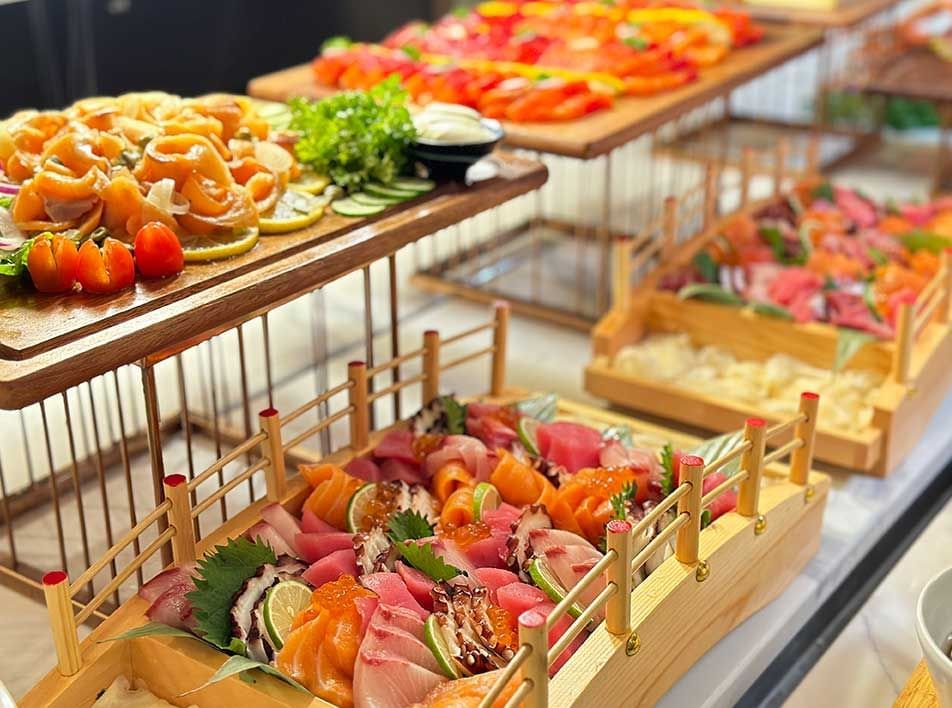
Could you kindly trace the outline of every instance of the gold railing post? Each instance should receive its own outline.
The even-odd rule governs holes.
[[[661,258],[662,262],[668,262],[672,256],[677,244],[678,220],[678,199],[674,196],[667,196],[664,202],[663,241],[661,253]]]
[[[70,588],[67,574],[63,571],[53,571],[43,575],[42,584],[60,673],[65,676],[71,676],[77,673],[82,665],[79,643],[70,594]]]
[[[704,460],[698,456],[690,455],[681,458],[679,484],[687,483],[691,485],[691,489],[689,493],[681,497],[678,503],[678,514],[687,513],[690,518],[678,530],[676,540],[676,557],[681,563],[692,565],[698,561],[700,528],[701,504],[703,493]]]
[[[820,174],[821,149],[822,145],[821,140],[820,133],[814,131],[808,140],[806,150],[806,156],[805,177],[813,177]]]
[[[774,195],[779,196],[782,192],[784,179],[786,171],[786,166],[789,148],[788,143],[786,138],[778,138],[776,146],[776,150],[774,170]]]
[[[717,216],[718,210],[719,186],[720,170],[718,166],[714,164],[708,164],[706,168],[704,198],[704,205],[703,228],[706,230],[712,227]]]
[[[259,412],[259,422],[260,430],[266,434],[266,439],[261,444],[261,455],[269,460],[265,470],[267,498],[274,503],[282,500],[286,492],[286,475],[285,460],[282,439],[280,418],[277,410],[273,408],[268,408]]]
[[[192,518],[189,490],[186,477],[181,474],[173,474],[165,477],[163,481],[165,496],[169,501],[171,505],[167,515],[170,526],[174,528],[175,532],[171,540],[173,558],[176,564],[188,563],[196,560],[196,550],[195,527]]]
[[[939,307],[939,315],[940,321],[947,324],[952,323],[952,250],[946,249],[942,253],[941,268],[944,268],[945,281],[942,285],[942,301]]]
[[[755,152],[750,146],[742,148],[740,172],[740,208],[746,207],[749,204],[752,181],[754,177],[754,168]]]
[[[607,550],[616,552],[616,558],[606,571],[607,583],[613,583],[617,589],[616,593],[609,598],[606,605],[606,629],[611,633],[617,635],[625,635],[631,630],[631,608],[633,544],[632,526],[629,522],[615,519],[607,523]]]
[[[899,306],[894,347],[893,367],[891,374],[892,380],[905,386],[909,381],[911,358],[914,337],[915,317],[913,305],[909,303],[903,303]]]
[[[759,497],[764,464],[766,423],[762,418],[748,418],[745,423],[744,440],[750,442],[751,448],[742,455],[740,466],[748,472],[747,478],[739,486],[737,510],[741,515],[748,517],[756,516],[759,512]]]
[[[612,308],[617,309],[627,309],[630,302],[631,288],[631,259],[633,247],[633,241],[625,237],[619,237],[613,241],[612,250],[613,277],[612,290]]]
[[[423,394],[421,402],[425,405],[434,399],[439,395],[440,381],[440,339],[439,332],[435,330],[426,330],[424,335],[422,362],[424,378],[422,385]]]
[[[493,347],[491,371],[491,381],[490,394],[496,397],[501,396],[505,388],[506,374],[507,342],[510,311],[508,302],[501,301],[494,304],[494,314],[495,326],[493,332]]]
[[[529,645],[531,650],[525,662],[522,675],[531,682],[531,687],[523,704],[527,708],[548,708],[548,633],[546,627],[546,618],[540,613],[534,610],[527,610],[520,615],[518,619],[520,645]]]
[[[803,445],[792,452],[790,460],[790,481],[799,485],[806,485],[812,465],[815,442],[815,433],[818,411],[819,395],[811,392],[805,392],[801,394],[799,412],[805,415],[805,420],[796,425],[794,433],[795,438],[803,440]]]
[[[350,445],[352,449],[359,450],[367,446],[369,439],[369,408],[367,367],[363,361],[353,361],[348,364],[348,377],[353,384],[349,389],[349,403],[352,408],[350,415]]]

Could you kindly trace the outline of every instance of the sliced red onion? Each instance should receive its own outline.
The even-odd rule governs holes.
[[[20,186],[10,183],[0,182],[0,194],[14,196],[18,194],[20,190]]]
[[[175,182],[170,178],[164,178],[154,183],[150,189],[146,199],[158,209],[164,213],[172,215],[186,214],[189,210],[190,204],[186,198],[179,193],[175,192]]]

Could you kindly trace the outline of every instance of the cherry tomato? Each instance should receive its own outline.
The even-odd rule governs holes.
[[[76,282],[78,261],[77,248],[72,240],[57,235],[50,238],[42,238],[35,241],[28,254],[27,265],[30,276],[36,289],[44,293],[59,293],[71,290]]]
[[[135,265],[132,255],[124,245],[116,239],[106,238],[101,249],[91,240],[85,241],[79,251],[77,277],[85,292],[96,294],[113,293],[133,285],[135,278]]]
[[[146,224],[137,232],[134,244],[135,262],[141,274],[148,278],[162,278],[178,274],[183,270],[184,264],[183,250],[176,234],[167,226],[159,222],[151,222]]]

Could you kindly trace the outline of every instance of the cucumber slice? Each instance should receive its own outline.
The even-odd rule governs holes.
[[[451,679],[461,678],[462,674],[459,665],[453,657],[439,625],[435,614],[431,614],[427,619],[424,625],[424,637],[426,645],[431,651],[444,674]]]
[[[410,191],[419,194],[425,193],[431,191],[436,187],[436,183],[432,180],[409,177],[403,177],[395,180],[387,186],[402,190]]]
[[[529,574],[534,584],[542,590],[556,605],[567,595],[567,591],[553,574],[543,558],[537,557],[532,560],[529,565]],[[579,617],[584,609],[577,603],[573,603],[567,610],[572,617]]]
[[[376,196],[394,198],[401,200],[405,200],[413,198],[417,196],[417,192],[408,190],[395,188],[387,185],[372,182],[364,185],[364,191],[368,193]]]
[[[331,206],[333,210],[340,215],[350,217],[367,217],[381,213],[386,207],[383,205],[372,205],[362,204],[350,198],[345,198],[332,202]]]
[[[350,195],[350,198],[359,203],[374,206],[388,206],[399,203],[404,200],[390,197],[382,197],[363,192],[358,192]]]
[[[540,421],[532,417],[524,416],[519,419],[517,426],[517,433],[521,442],[529,454],[536,456],[540,455],[537,439],[537,432]]]
[[[369,503],[375,499],[377,490],[375,483],[368,483],[359,488],[352,496],[348,503],[346,514],[346,521],[348,533],[356,533],[362,530],[360,522],[366,514],[366,509]]]
[[[481,482],[475,487],[473,495],[473,513],[475,521],[481,521],[484,511],[490,511],[498,508],[501,503],[501,498],[498,491],[494,485],[486,482]]]

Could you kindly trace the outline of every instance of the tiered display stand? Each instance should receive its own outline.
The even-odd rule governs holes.
[[[614,235],[625,232],[635,212],[655,207],[658,195],[677,191],[672,170],[661,176],[650,156],[635,151],[634,160],[628,150],[642,137],[655,136],[691,111],[709,108],[736,88],[820,45],[821,33],[811,28],[770,25],[761,44],[732,51],[722,63],[704,70],[696,83],[652,97],[618,99],[614,107],[571,122],[534,124],[505,122],[507,146],[532,151],[549,163],[555,184],[537,200],[535,207],[517,227],[489,235],[484,241],[420,271],[414,281],[422,287],[483,302],[503,297],[513,303],[514,310],[586,331],[608,306],[609,245]],[[250,95],[271,100],[284,100],[292,96],[323,97],[332,90],[316,83],[310,65],[301,65],[251,80],[247,88]],[[545,251],[568,236],[575,244],[569,283],[558,288],[548,286],[553,275],[544,259]],[[542,206],[551,194],[558,208],[576,204],[576,209],[567,216],[549,217]],[[570,158],[564,172],[551,169],[559,157]],[[632,201],[648,184],[651,190],[644,203]],[[526,277],[512,277],[513,283],[505,284],[507,274],[531,270]],[[635,171],[634,183],[628,180],[629,167]]]
[[[688,456],[682,465],[681,485],[638,524],[610,523],[607,552],[543,621],[530,611],[520,616],[519,649],[482,704],[489,707],[512,680],[514,691],[506,706],[643,705],[653,704],[714,643],[783,590],[816,551],[830,478],[810,470],[818,399],[805,393],[799,415],[769,428],[756,419],[747,422],[743,443],[711,462]],[[490,332],[490,345],[448,362],[441,359],[439,334],[428,332],[419,350],[371,368],[360,362],[350,363],[347,380],[285,416],[271,408],[260,414],[260,431],[191,479],[175,474],[164,479],[164,500],[73,582],[61,571],[46,574],[43,581],[59,665],[23,699],[23,707],[85,707],[119,674],[145,679],[156,694],[171,699],[202,686],[225,659],[221,653],[193,639],[156,637],[101,643],[144,622],[145,601],[133,596],[80,643],[75,628],[163,547],[170,547],[176,562],[185,563],[224,539],[238,535],[258,520],[260,507],[276,500],[296,514],[311,490],[301,477],[286,478],[284,454],[300,437],[318,434],[339,419],[347,419],[349,444],[325,459],[340,465],[372,448],[384,431],[370,432],[370,407],[372,378],[398,365],[418,360],[422,374],[401,384],[400,388],[421,385],[424,399],[439,391],[440,376],[449,368],[488,355],[490,400],[511,400],[519,394],[504,387],[509,307],[497,304],[492,322],[444,340],[458,344]],[[235,676],[189,694],[186,701],[199,705],[330,706],[271,677],[257,674],[251,684]],[[249,506],[203,538],[196,537],[192,520],[255,475],[264,476],[268,497]],[[636,434],[649,434],[689,446],[693,439],[660,427],[564,401],[557,417],[599,425],[628,424]],[[78,591],[163,518],[168,524],[103,586],[91,601],[73,607]],[[567,612],[582,591],[604,574],[606,586],[554,646],[548,648],[547,627]],[[348,401],[338,414],[324,418],[292,440],[287,440],[284,425],[340,396]],[[550,681],[547,667],[604,606],[606,616],[557,675]],[[738,508],[700,531],[700,512],[730,487],[739,486]],[[669,538],[677,549],[647,580],[632,589],[632,575]],[[676,504],[677,518],[637,555],[632,540]],[[740,457],[740,472],[708,493],[702,495],[702,478]],[[258,459],[219,485],[214,476],[227,464],[252,451],[260,451]],[[779,434],[792,431],[792,441],[767,454],[764,446]],[[775,464],[791,454],[789,468]],[[629,681],[633,673],[646,679]]]
[[[896,700],[893,708],[940,708],[936,691],[927,667],[924,661],[920,661]]]

